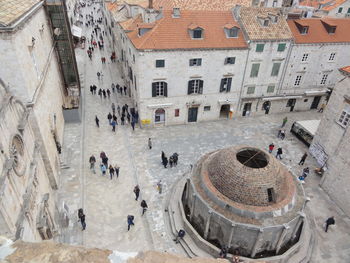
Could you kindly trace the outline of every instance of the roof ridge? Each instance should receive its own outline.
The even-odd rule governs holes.
[[[155,22],[155,26],[149,31],[151,32],[146,32],[145,34],[145,38],[141,41],[140,46],[142,47],[145,42],[148,41],[149,38],[155,33],[157,28],[158,28],[162,21],[164,21],[164,15],[163,17],[156,21]],[[147,34],[148,33],[150,34]]]

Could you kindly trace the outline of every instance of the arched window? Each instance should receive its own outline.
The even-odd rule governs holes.
[[[163,81],[159,82],[153,82],[152,85],[152,97],[156,97],[161,96],[167,97],[167,83]]]
[[[158,108],[155,112],[155,123],[160,123],[165,122],[165,110],[162,108]]]

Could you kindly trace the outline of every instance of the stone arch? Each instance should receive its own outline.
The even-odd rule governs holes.
[[[19,176],[23,176],[26,170],[25,151],[25,147],[24,142],[21,135],[17,134],[13,135],[11,138],[9,146],[9,152],[10,158],[12,161],[12,167],[15,173]]]

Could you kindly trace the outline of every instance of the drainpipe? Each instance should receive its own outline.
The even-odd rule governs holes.
[[[293,40],[289,43],[291,43],[288,52],[285,62],[285,64],[283,68],[282,75],[282,77],[279,83],[278,84],[277,94],[280,94],[280,92],[282,88],[282,86],[284,82],[285,76],[289,62],[292,50],[294,46]]]
[[[243,89],[243,86],[245,78],[246,71],[248,62],[249,54],[251,49],[249,46],[248,51],[248,53],[246,58],[244,70],[243,74],[243,78],[242,79],[240,92],[238,101],[237,108],[236,112],[238,112],[241,104],[241,99],[244,87]],[[247,40],[248,44],[250,44],[250,40]]]

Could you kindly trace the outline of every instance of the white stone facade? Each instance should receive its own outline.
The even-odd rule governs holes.
[[[350,183],[349,171],[350,167],[349,160],[350,150],[350,131],[349,127],[350,115],[350,73],[346,73],[342,77],[336,84],[333,92],[328,103],[319,127],[309,151],[315,156],[321,166],[327,167],[327,169],[323,176],[321,183],[321,186],[330,196],[344,211],[348,215],[350,215],[350,205],[348,201],[350,197],[350,190],[348,186]]]

